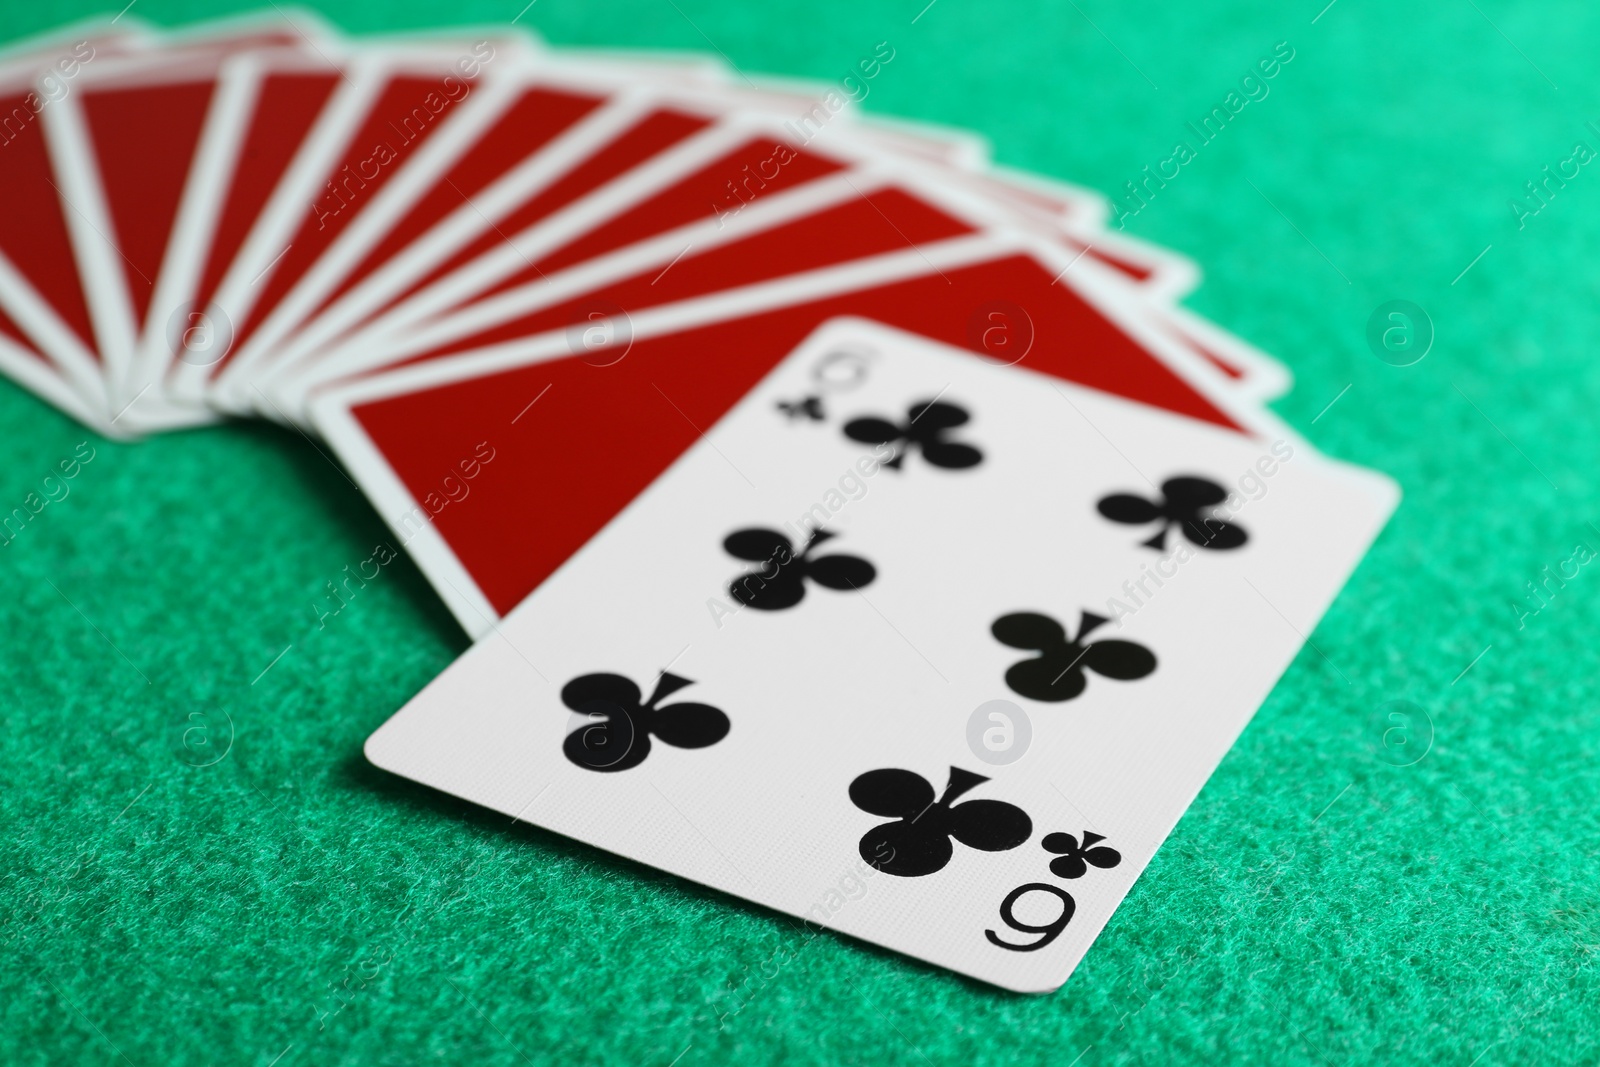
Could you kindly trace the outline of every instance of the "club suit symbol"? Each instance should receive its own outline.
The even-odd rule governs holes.
[[[651,751],[651,736],[678,748],[702,748],[715,744],[729,734],[730,722],[719,708],[697,703],[658,704],[676,691],[695,683],[687,679],[663,671],[649,700],[642,703],[640,690],[629,678],[611,673],[586,674],[570,681],[562,689],[561,700],[572,711],[604,720],[577,728],[568,735],[562,748],[569,761],[585,769],[608,772],[626,770],[641,764]]]
[[[1015,663],[1005,674],[1006,685],[1023,697],[1046,702],[1074,700],[1087,686],[1086,669],[1116,680],[1132,680],[1147,676],[1156,669],[1156,657],[1142,645],[1124,640],[1085,641],[1090,633],[1110,620],[1086,611],[1082,612],[1077,636],[1069,639],[1063,627],[1051,617],[1034,613],[1009,614],[996,620],[990,629],[994,637],[1009,647],[1037,650],[1041,655]]]
[[[814,421],[824,421],[826,416],[822,406],[823,397],[816,395],[807,395],[796,401],[778,401],[776,407],[791,420],[804,419]]]
[[[1066,879],[1075,879],[1083,876],[1090,866],[1102,869],[1109,869],[1120,865],[1122,855],[1115,849],[1097,843],[1105,840],[1105,836],[1084,830],[1081,841],[1069,833],[1056,832],[1047,834],[1040,843],[1046,851],[1057,854],[1048,866],[1052,873]]]
[[[795,606],[805,597],[807,579],[832,590],[855,590],[869,585],[876,578],[876,570],[870,562],[855,556],[843,554],[812,556],[816,548],[837,535],[820,528],[814,530],[797,555],[789,539],[779,531],[763,528],[738,530],[724,540],[724,549],[738,559],[764,564],[761,568],[734,579],[729,586],[730,595],[742,604],[760,610],[781,610]]]
[[[952,838],[971,848],[992,852],[1012,849],[1025,842],[1032,832],[1031,820],[1021,808],[998,800],[976,799],[957,804],[955,800],[989,778],[951,766],[945,792],[936,798],[934,788],[924,777],[905,769],[879,769],[863,773],[850,784],[849,797],[856,807],[871,814],[895,818],[868,831],[859,842],[859,854],[870,865],[883,872],[902,877],[921,877],[942,870],[953,857]]]
[[[1221,485],[1207,479],[1193,476],[1181,476],[1166,480],[1161,487],[1162,499],[1152,500],[1132,494],[1112,494],[1101,499],[1097,506],[1102,515],[1115,522],[1134,525],[1145,525],[1159,520],[1162,524],[1155,534],[1141,544],[1158,551],[1164,551],[1170,527],[1177,525],[1189,541],[1203,549],[1222,550],[1234,549],[1244,545],[1249,536],[1239,525],[1201,515],[1227,500],[1227,493]]]
[[[898,470],[913,447],[919,448],[925,460],[933,466],[948,469],[967,469],[982,463],[982,452],[974,446],[945,439],[947,432],[970,421],[969,413],[959,405],[935,401],[922,401],[908,407],[906,423],[901,424],[877,417],[857,418],[845,424],[844,432],[850,439],[869,444],[894,444],[897,454],[882,465]]]

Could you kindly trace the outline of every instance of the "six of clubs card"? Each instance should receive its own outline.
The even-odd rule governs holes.
[[[1385,478],[1313,456],[1289,442],[1246,437],[857,320],[837,320],[819,330],[515,611],[369,739],[367,754],[379,766],[508,814],[777,909],[1014,990],[1051,991],[1066,978],[1301,644],[1395,506],[1396,492]],[[1020,755],[974,742],[969,722],[985,706],[1028,735]],[[852,869],[870,874],[860,899],[844,901],[830,890]]]

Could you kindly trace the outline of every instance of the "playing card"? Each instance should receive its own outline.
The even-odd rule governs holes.
[[[108,421],[104,386],[95,352],[88,342],[88,317],[80,286],[67,264],[72,250],[55,239],[68,237],[58,210],[44,190],[52,179],[39,116],[71,99],[94,61],[106,62],[148,44],[148,36],[134,19],[101,18],[14,44],[0,51],[0,81],[8,95],[0,147],[17,149],[6,153],[2,176],[9,204],[20,205],[8,222],[23,224],[22,232],[6,228],[0,238],[0,371],[87,425],[115,435],[120,428]],[[28,204],[42,209],[42,214],[27,216]],[[56,242],[34,248],[35,241]],[[18,255],[13,262],[3,249]]]
[[[82,103],[106,76],[140,63],[159,42],[119,18],[85,26],[48,44],[30,43],[31,54],[7,61],[5,80],[14,93],[6,105],[5,145],[9,149],[4,172],[10,221],[0,232],[6,262],[0,269],[0,300],[34,349],[49,360],[96,413],[90,424],[109,435],[128,432],[116,407],[107,408],[113,368],[126,362],[125,302],[117,302],[125,288],[124,263],[137,275],[145,247],[135,238],[124,261],[110,223],[112,217],[92,159],[63,153],[83,127]],[[213,25],[160,42],[160,62],[176,72],[237,49],[277,45],[304,32],[279,20],[241,19]],[[170,97],[162,102],[171,124],[151,136],[182,140],[188,101]],[[156,196],[148,217],[160,226],[161,167],[155,167],[149,177]]]
[[[215,85],[222,54],[175,57],[165,54],[117,58],[85,71],[77,91],[43,114],[46,129],[52,132],[53,164],[62,193],[84,221],[73,234],[95,317],[97,342],[110,381],[121,384],[144,316]]]
[[[175,239],[191,235],[175,230],[186,185],[208,180],[202,147],[208,114],[215,109],[220,69],[232,55],[257,44],[254,36],[182,48],[110,58],[83,72],[77,90],[43,113],[59,194],[68,205],[75,255],[89,301],[110,404],[119,417],[138,394],[148,391],[148,382],[133,383],[134,364],[140,333],[147,328],[152,295]],[[130,430],[189,424],[207,419],[206,413],[194,407],[173,409],[161,394],[149,394],[128,420]]]
[[[341,82],[341,68],[320,49],[311,53],[259,52],[242,55],[224,65],[191,177],[186,184],[171,244],[154,287],[150,310],[136,356],[132,380],[139,390],[150,384],[168,396],[197,408],[204,398],[200,385],[232,345],[232,318],[218,301],[219,285]]]
[[[469,634],[481,635],[595,532],[809,333],[828,318],[858,314],[948,343],[1243,432],[1285,433],[1271,416],[1217,389],[1215,371],[1148,320],[1147,309],[1090,263],[1074,270],[1071,284],[1058,284],[1068,256],[1058,247],[1026,235],[995,232],[968,236],[644,311],[623,322],[605,319],[395,371],[330,390],[312,402],[313,422],[398,535]],[[464,483],[455,469],[485,441],[506,458],[490,477]],[[605,413],[606,433],[592,434],[598,412]],[[569,445],[574,434],[586,440],[581,450]]]
[[[1311,630],[1396,505],[1388,479],[1320,458],[1283,440],[1263,440],[867,323],[843,320],[818,331],[750,390],[521,605],[370,738],[365,751],[376,765],[465,799],[800,918],[1019,992],[1049,992],[1064,982]],[[500,459],[475,457],[487,483]]]
[[[106,411],[106,397],[89,309],[79,278],[69,231],[68,211],[53,174],[41,115],[72,89],[71,79],[99,53],[94,41],[86,39],[60,42],[58,58],[20,57],[0,69],[0,112],[9,118],[3,129],[4,166],[0,166],[0,200],[8,208],[0,214],[0,306],[37,352],[47,355],[67,383],[97,412]],[[101,414],[95,424],[107,425],[107,415]]]

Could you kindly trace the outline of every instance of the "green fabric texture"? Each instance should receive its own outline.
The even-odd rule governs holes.
[[[1065,987],[1050,997],[1013,996],[792,921],[382,774],[362,759],[362,740],[467,645],[412,563],[401,558],[319,625],[329,584],[389,536],[358,490],[319,449],[293,432],[244,423],[120,444],[96,439],[9,383],[0,387],[0,512],[19,505],[83,441],[94,457],[0,554],[0,826],[0,1061],[10,1064],[873,1064],[1508,1064],[1600,1062],[1596,647],[1600,566],[1551,580],[1580,542],[1600,550],[1600,361],[1600,170],[1566,164],[1577,141],[1600,151],[1600,6],[1578,3],[1221,2],[1196,6],[951,0],[538,0],[520,16],[556,44],[718,51],[743,70],[835,80],[886,41],[896,52],[872,84],[867,110],[969,128],[991,138],[999,161],[1114,192],[1188,138],[1197,152],[1127,227],[1197,259],[1206,277],[1188,304],[1289,363],[1298,383],[1276,409],[1327,453],[1390,472],[1407,495],[1384,535]],[[358,32],[509,23],[523,3],[349,0],[326,8],[330,20]],[[1420,303],[1437,332],[1427,358],[1403,369],[1378,360],[1367,344],[1368,315],[1392,298]],[[1188,131],[1282,41],[1294,57],[1209,145]],[[2,3],[4,33],[15,38],[97,10],[88,3]],[[1409,767],[1381,758],[1391,700],[1414,701]],[[226,12],[202,3],[140,0],[132,13],[171,26]]]

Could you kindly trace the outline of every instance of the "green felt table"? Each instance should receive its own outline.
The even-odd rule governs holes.
[[[325,584],[388,536],[360,493],[317,448],[292,432],[243,423],[122,444],[97,439],[15,387],[0,385],[0,510],[9,511],[82,442],[94,459],[0,554],[0,1061],[10,1064],[822,1063],[907,1064],[1517,1064],[1600,1060],[1600,920],[1596,566],[1533,601],[1526,591],[1585,544],[1600,550],[1600,255],[1600,172],[1582,166],[1534,212],[1509,205],[1583,143],[1600,150],[1600,8],[1592,4],[1343,0],[1189,5],[895,0],[537,0],[521,16],[555,43],[716,51],[743,70],[835,80],[884,41],[896,55],[874,82],[866,109],[981,131],[1001,161],[1111,191],[1153,166],[1280,41],[1295,57],[1126,227],[1198,259],[1206,278],[1188,304],[1288,362],[1298,383],[1275,409],[1326,452],[1390,472],[1407,494],[1392,523],[1065,987],[1049,997],[1015,996],[828,934],[395,779],[364,763],[363,738],[464,649],[467,642],[411,563],[398,561],[319,627]],[[349,0],[325,11],[352,32],[510,22],[523,0]],[[1425,307],[1437,336],[1425,360],[1401,369],[1376,359],[1365,338],[1368,315],[1392,298]],[[1381,759],[1384,703],[1404,698],[1424,709],[1432,747],[1409,767]],[[92,3],[3,1],[0,32],[15,38],[98,10]],[[225,12],[208,4],[139,0],[133,13],[170,25]]]

